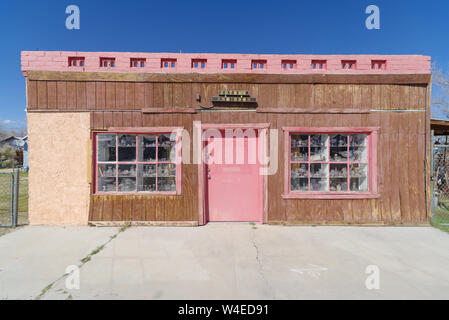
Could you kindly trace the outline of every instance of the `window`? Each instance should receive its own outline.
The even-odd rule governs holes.
[[[295,60],[282,60],[281,63],[282,70],[291,70],[296,69],[297,61]]]
[[[174,133],[144,133],[140,134],[122,133],[96,133],[96,193],[146,193],[169,194],[180,194],[181,164],[180,151],[181,147],[180,143],[181,139],[180,130],[175,130]]]
[[[176,67],[177,59],[161,59],[161,68],[174,68]]]
[[[68,66],[71,67],[84,67],[85,63],[85,58],[83,57],[69,57],[68,60]]]
[[[100,58],[100,67],[109,68],[115,68],[115,58]]]
[[[237,63],[237,60],[227,59],[229,60],[222,60],[222,69],[234,69]]]
[[[264,69],[266,66],[267,61],[265,60],[252,60],[251,66],[252,64],[252,69]]]
[[[146,59],[142,58],[131,58],[130,61],[130,67],[133,68],[143,68],[145,67]]]
[[[386,60],[372,60],[371,64],[371,68],[374,70],[386,70]]]
[[[317,70],[325,70],[327,66],[327,60],[312,60],[312,69]]]
[[[291,198],[319,198],[323,199],[342,198],[370,198],[377,197],[376,169],[377,132],[378,128],[343,128],[338,130],[334,129],[320,128],[305,129],[301,128],[284,128],[285,136],[286,161],[285,188],[284,197]]]
[[[356,61],[354,60],[342,60],[341,63],[342,69],[347,70],[355,70],[356,68]]]
[[[205,59],[192,59],[191,66],[191,67],[196,69],[200,68],[203,69],[206,67],[207,60]]]

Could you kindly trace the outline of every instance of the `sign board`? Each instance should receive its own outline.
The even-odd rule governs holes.
[[[218,95],[220,96],[212,98],[212,103],[220,103],[221,105],[230,103],[249,104],[257,104],[257,99],[255,98],[251,98],[250,95],[249,91],[245,90],[219,90]]]

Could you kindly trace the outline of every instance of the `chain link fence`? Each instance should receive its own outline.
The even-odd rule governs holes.
[[[14,196],[13,198],[14,190],[14,176],[12,173],[0,172],[0,227],[12,227],[14,224]]]
[[[447,136],[438,136],[433,138],[432,159],[432,170],[433,174],[432,179],[433,183],[432,190],[433,188],[432,197],[432,224],[437,227],[449,231],[449,140]]]

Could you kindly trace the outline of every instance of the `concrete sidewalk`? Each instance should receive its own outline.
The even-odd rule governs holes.
[[[28,227],[0,238],[0,298],[34,298],[40,294],[42,299],[288,299],[449,299],[449,235],[433,228],[412,228],[306,227],[256,226],[245,224],[210,224],[200,228],[164,228],[150,227],[131,228],[119,234],[117,228],[60,228]],[[68,290],[62,277],[68,265],[77,264],[93,250],[105,243],[105,247],[82,265],[80,273],[80,290]],[[380,271],[380,290],[368,290],[365,285],[367,277],[366,267],[376,265]]]
[[[118,233],[118,228],[111,228],[95,229],[88,227],[25,227],[16,231],[0,237],[0,299],[34,299],[49,285],[63,275],[68,265],[78,265],[87,254],[110,239],[112,235]]]

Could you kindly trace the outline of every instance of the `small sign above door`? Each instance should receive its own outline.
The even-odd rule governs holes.
[[[245,105],[255,107],[257,104],[257,99],[250,97],[249,91],[245,90],[219,90],[218,97],[212,97],[212,104],[218,104],[221,106],[225,106],[234,107],[237,102],[238,106]]]

